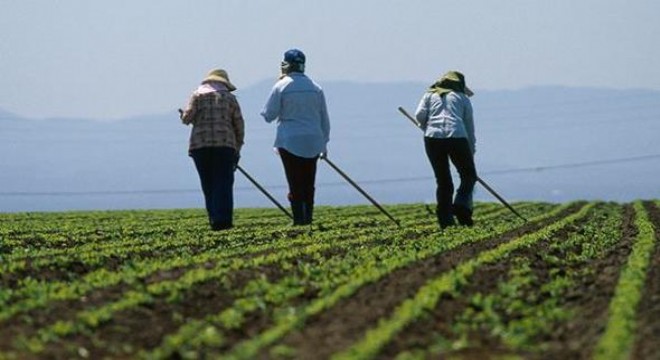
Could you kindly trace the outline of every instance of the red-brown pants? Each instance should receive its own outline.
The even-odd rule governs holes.
[[[318,160],[318,156],[311,158],[306,158],[297,156],[289,152],[283,148],[278,148],[279,153],[283,164],[289,188],[288,200],[292,202],[304,202],[310,204],[314,204],[315,182],[315,178]]]

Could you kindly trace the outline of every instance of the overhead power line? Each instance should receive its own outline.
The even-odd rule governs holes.
[[[544,166],[519,168],[502,170],[495,170],[483,172],[483,174],[495,175],[500,174],[506,174],[524,172],[529,172],[549,170],[559,169],[589,167],[593,166],[615,164],[647,160],[660,159],[660,154],[652,154],[648,155],[644,155],[632,157],[621,158],[613,159],[599,160],[584,162],[568,163],[564,164]]]
[[[0,196],[32,197],[47,196],[107,196],[130,195],[160,195],[194,193],[199,193],[200,189],[161,189],[159,190],[118,190],[96,191],[74,191],[30,192],[0,192]],[[516,168],[500,170],[493,170],[480,172],[480,175],[501,175],[518,173],[535,172],[560,169],[577,168],[617,164],[660,159],[660,154],[650,154],[623,158],[609,159],[541,166]],[[409,182],[429,180],[434,178],[431,176],[421,176],[417,177],[394,178],[384,179],[360,180],[360,184],[379,184]],[[348,186],[345,182],[327,182],[317,184],[318,187]],[[270,189],[287,189],[287,185],[266,185]],[[250,186],[234,187],[234,191],[242,191],[254,189]]]

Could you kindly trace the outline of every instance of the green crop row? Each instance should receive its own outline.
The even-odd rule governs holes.
[[[532,234],[525,235],[519,238],[503,244],[494,249],[486,251],[459,265],[455,269],[427,282],[417,293],[414,297],[403,302],[394,312],[390,318],[380,320],[378,326],[368,331],[364,337],[347,350],[333,357],[337,359],[362,359],[371,358],[378,354],[382,347],[409,323],[436,307],[441,295],[457,291],[460,285],[465,283],[469,277],[479,266],[500,260],[516,249],[526,246],[530,246],[539,241],[552,237],[554,233],[585,216],[595,204],[591,203],[585,206],[578,212],[561,219]]]
[[[385,219],[374,219],[376,211],[364,216],[364,211],[355,211],[355,216],[330,218],[322,224],[324,229],[315,228],[313,233],[288,227],[282,219],[267,220],[263,229],[241,228],[220,234],[207,231],[204,217],[196,210],[179,225],[163,216],[156,222],[149,222],[147,217],[135,217],[142,223],[114,228],[116,232],[126,234],[122,239],[110,235],[110,240],[102,238],[110,232],[101,223],[96,230],[85,230],[83,216],[78,220],[80,225],[63,227],[61,232],[80,231],[81,240],[72,243],[72,248],[58,248],[62,243],[55,240],[53,248],[37,247],[2,255],[4,269],[33,269],[66,263],[69,254],[82,264],[96,266],[92,271],[65,280],[53,281],[24,278],[12,285],[0,287],[0,322],[8,321],[19,314],[29,315],[48,310],[53,302],[74,302],[112,286],[121,287],[123,293],[120,298],[88,308],[82,307],[72,318],[43,325],[36,335],[16,339],[22,348],[38,351],[49,343],[61,340],[72,334],[84,334],[101,326],[116,314],[163,297],[172,301],[195,285],[210,279],[220,279],[236,269],[257,269],[262,265],[277,266],[287,271],[294,267],[295,271],[273,284],[257,279],[242,289],[231,289],[237,297],[236,306],[217,314],[226,328],[237,325],[237,320],[265,304],[281,309],[273,312],[282,313],[276,322],[285,322],[289,318],[287,301],[311,288],[328,301],[314,300],[317,309],[310,304],[302,306],[313,314],[350,295],[363,284],[382,278],[392,270],[464,243],[498,235],[515,228],[520,224],[507,210],[496,204],[477,206],[476,215],[480,225],[472,229],[460,229],[448,232],[440,238],[467,237],[453,244],[436,244],[439,238],[434,216],[428,214],[424,206],[416,205],[392,211],[406,226],[398,230]],[[360,255],[353,260],[358,264],[361,257],[375,259],[359,268],[369,272],[369,266],[384,266],[378,261],[385,259],[390,262],[389,269],[366,281],[353,279],[357,272],[349,272],[338,257],[327,257],[322,260],[337,265],[331,268],[320,263],[310,263],[305,266],[291,262],[297,257],[316,254],[339,249],[351,249]],[[515,205],[527,218],[542,213],[535,221],[555,216],[569,206],[559,207],[547,204],[524,203]],[[34,234],[44,231],[54,235],[56,226],[33,227]],[[35,216],[21,221],[22,226],[29,226],[30,220],[39,223],[50,217]],[[85,235],[98,231],[99,238],[94,237],[89,245],[81,245]],[[16,235],[20,237],[27,235],[2,228],[3,239]],[[107,260],[125,259],[116,267],[105,268]],[[181,341],[195,349],[195,339],[183,336]],[[218,340],[212,331],[204,334],[205,341]],[[168,280],[145,281],[159,274]],[[409,255],[406,262],[399,259],[399,251]],[[144,251],[146,256],[134,256],[137,251]],[[254,297],[264,293],[261,303]],[[175,278],[167,277],[170,272],[177,273]],[[30,263],[29,267],[17,265],[22,262]],[[49,254],[58,254],[49,260]]]
[[[236,300],[234,305],[218,314],[209,316],[200,320],[187,322],[177,333],[167,336],[162,346],[142,355],[148,358],[161,358],[169,356],[175,351],[185,354],[190,353],[193,358],[197,356],[197,349],[205,345],[219,347],[222,343],[222,331],[231,329],[241,326],[249,313],[263,309],[264,303],[269,307],[280,307],[283,313],[287,308],[286,302],[307,291],[311,288],[321,296],[348,280],[356,268],[389,258],[399,256],[399,251],[409,242],[409,238],[395,238],[383,237],[380,242],[380,246],[374,248],[360,247],[346,253],[340,258],[335,257],[327,259],[319,266],[310,266],[306,264],[297,274],[289,276],[275,284],[265,287],[258,292],[245,292],[242,298]],[[492,206],[485,211],[476,212],[477,216],[482,213],[493,213],[496,207]],[[487,220],[487,217],[479,217],[479,220]],[[298,264],[299,269],[304,265]]]
[[[497,282],[495,291],[491,293],[483,293],[479,291],[470,297],[469,304],[462,314],[452,321],[454,337],[440,341],[441,336],[435,336],[435,342],[424,351],[405,352],[396,357],[405,358],[425,357],[429,354],[439,354],[477,346],[470,343],[470,333],[485,334],[501,342],[505,349],[515,352],[536,352],[543,351],[545,345],[539,339],[553,331],[553,324],[567,320],[576,315],[571,309],[566,307],[565,296],[575,287],[577,282],[593,270],[590,266],[593,261],[606,255],[621,237],[621,207],[613,204],[599,204],[579,227],[570,228],[570,232],[544,243],[539,243],[531,258],[519,254],[498,263],[510,267],[507,277]],[[543,278],[538,278],[533,269],[543,269]]]
[[[140,284],[141,280],[155,273],[193,266],[198,266],[223,260],[234,257],[240,258],[264,252],[270,252],[284,250],[293,246],[304,246],[318,241],[319,236],[312,238],[305,236],[290,238],[291,231],[284,229],[274,240],[272,231],[265,231],[260,235],[256,233],[254,237],[247,240],[230,233],[226,234],[223,238],[225,245],[207,249],[204,253],[188,252],[189,247],[178,247],[179,251],[168,257],[145,258],[137,261],[128,263],[115,271],[111,271],[101,268],[87,274],[80,279],[71,281],[35,281],[28,278],[23,280],[20,288],[14,289],[0,288],[0,302],[5,304],[14,299],[12,304],[3,306],[0,312],[0,321],[7,319],[19,312],[23,312],[44,306],[53,301],[73,300],[86,295],[90,291],[124,283],[130,285]],[[343,238],[361,236],[361,233],[374,232],[374,228],[367,228],[341,237],[335,232],[329,232],[328,236],[338,241]],[[130,248],[126,249],[116,248],[109,257],[130,258],[132,252]],[[304,232],[294,231],[293,234],[304,234]],[[164,243],[171,240],[162,239]],[[218,239],[211,239],[213,243]]]
[[[97,309],[83,311],[76,316],[77,320],[59,322],[41,330],[39,337],[24,341],[25,346],[35,351],[42,349],[44,341],[50,341],[62,336],[83,331],[111,318],[113,313],[127,309],[152,300],[153,296],[168,292],[170,297],[174,296],[171,291],[179,291],[200,282],[220,276],[224,273],[217,270],[226,270],[222,262],[223,258],[213,259],[219,261],[214,269],[195,269],[186,273],[179,279],[172,281],[166,281],[147,286],[146,291],[150,296],[144,296],[142,288],[130,291],[117,301],[103,306]],[[234,266],[228,267],[236,269],[238,266],[255,267],[264,263],[256,260],[252,262],[237,258],[233,258]],[[330,248],[332,242],[316,237],[315,242],[324,246],[310,245],[301,253],[309,253],[312,246],[316,246],[316,251]],[[334,240],[332,247],[338,247],[343,244],[336,233],[321,233],[320,235]],[[273,254],[287,258],[295,258],[300,256],[300,252],[286,253],[281,251]],[[297,242],[286,239],[279,248],[284,251]],[[347,243],[353,244],[357,241],[353,238],[359,233],[352,233]],[[212,259],[207,257],[201,260],[197,257],[193,260],[198,262],[202,260],[206,263]],[[383,234],[378,231],[372,231],[377,238],[382,238]],[[304,239],[299,245],[314,241],[310,239]],[[277,244],[268,244],[269,249],[278,248]],[[120,277],[124,279],[129,275],[123,272]],[[364,242],[370,239],[357,238]],[[271,255],[271,260],[276,259]]]
[[[123,270],[108,272],[104,267],[88,273],[80,280],[72,279],[65,281],[38,281],[28,278],[21,280],[22,288],[14,289],[4,288],[0,290],[0,304],[5,304],[11,298],[36,298],[38,302],[52,297],[43,294],[53,294],[52,299],[63,300],[84,295],[89,290],[100,287],[114,285],[121,281],[130,283],[137,279],[142,278],[155,271],[165,271],[172,268],[186,266],[188,260],[191,265],[213,261],[216,257],[245,256],[251,251],[256,252],[272,250],[294,245],[301,245],[298,240],[290,241],[288,238],[301,232],[283,228],[273,231],[272,227],[262,231],[253,231],[249,238],[233,231],[219,238],[212,232],[201,232],[194,238],[174,236],[151,241],[144,245],[134,245],[129,238],[112,247],[103,249],[84,249],[80,251],[71,250],[59,256],[53,256],[51,261],[44,257],[45,264],[52,264],[53,260],[59,268],[63,268],[65,264],[74,261],[85,266],[102,266],[108,259],[116,261],[128,258],[132,261],[124,266],[130,269],[128,274],[124,272],[120,277],[115,275]],[[350,234],[344,233],[344,226],[338,226],[333,229],[320,234],[330,237],[360,236],[373,230],[372,227],[361,228]],[[4,277],[18,270],[25,269],[26,261],[19,260],[2,264]],[[0,313],[0,322],[15,312],[13,308],[5,308]],[[38,260],[29,262],[33,270],[38,270],[42,263]],[[433,225],[430,220],[425,231],[430,231]],[[186,258],[199,253],[192,261]],[[153,259],[154,252],[158,253],[157,259]],[[78,290],[73,292],[66,290],[71,288]],[[274,241],[273,237],[283,241]],[[308,243],[311,239],[303,238]],[[140,253],[146,254],[141,258]],[[34,307],[28,306],[26,310]]]
[[[487,238],[500,235],[517,227],[517,224],[503,223],[501,221],[491,227],[486,225],[469,229],[462,229],[456,232],[450,231],[438,239],[437,235],[433,235],[423,241],[415,241],[414,246],[404,251],[397,252],[397,257],[383,260],[375,264],[369,263],[354,271],[355,276],[348,282],[340,286],[325,296],[314,300],[286,317],[279,318],[272,327],[260,334],[238,344],[227,354],[222,354],[223,358],[249,359],[254,357],[261,349],[272,344],[293,329],[301,325],[309,318],[333,306],[343,299],[349,297],[364,285],[378,280],[395,270],[424,259],[472,242],[477,242]],[[538,221],[555,216],[570,206],[565,205],[555,209],[554,211],[537,216],[532,221]],[[442,240],[446,235],[446,241]]]
[[[594,358],[599,359],[625,359],[629,357],[630,348],[634,339],[636,309],[641,297],[651,255],[656,245],[655,230],[641,201],[636,201],[634,205],[636,215],[635,222],[638,233],[626,264],[622,270],[614,296],[610,303],[609,310],[609,318],[605,332],[599,342],[595,351]]]
[[[74,231],[65,229],[54,235],[58,238],[52,243],[69,242],[68,246],[45,247],[27,252],[17,251],[7,256],[7,261],[16,262],[21,259],[29,260],[33,267],[36,259],[44,258],[38,265],[42,266],[54,263],[60,264],[64,260],[94,254],[100,257],[104,254],[111,253],[116,249],[131,247],[133,252],[154,250],[165,251],[173,251],[184,244],[183,242],[204,233],[208,233],[205,218],[199,217],[184,221],[176,221],[172,220],[163,224],[153,224],[149,220],[149,227],[145,228],[143,223],[134,224],[141,227],[139,232],[122,228],[111,230],[105,227],[101,230],[87,227],[78,234]],[[244,221],[237,221],[238,227],[233,232],[237,237],[243,234],[253,234],[255,229],[263,227],[272,227],[283,222],[268,220],[263,222],[250,222],[248,227],[239,227]],[[350,226],[350,222],[357,218],[366,219],[365,210],[358,216],[354,215],[355,209],[349,211],[339,210],[340,217],[336,216],[332,222],[336,223],[339,218],[343,226]],[[176,237],[181,240],[177,242],[167,241],[167,245],[174,248],[166,249],[160,243],[162,238]],[[38,231],[29,235],[33,240],[43,241],[44,234]],[[403,211],[407,215],[411,213],[406,207],[398,211]],[[15,237],[7,236],[7,240],[16,241]]]
[[[63,320],[40,330],[37,338],[28,339],[29,350],[37,353],[44,349],[43,343],[76,333],[82,333],[95,328],[112,318],[115,313],[129,309],[139,305],[150,303],[157,297],[164,297],[171,301],[176,300],[182,292],[196,284],[206,282],[215,278],[219,284],[223,282],[222,278],[232,271],[236,271],[247,268],[256,268],[269,264],[273,264],[283,261],[288,261],[299,258],[304,254],[309,254],[322,251],[332,245],[325,244],[314,244],[303,247],[296,247],[273,254],[257,256],[249,260],[233,258],[217,262],[213,268],[200,268],[189,271],[179,278],[172,281],[163,281],[149,285],[144,288],[125,292],[119,300],[104,305],[100,307],[81,311],[76,314],[74,320]]]

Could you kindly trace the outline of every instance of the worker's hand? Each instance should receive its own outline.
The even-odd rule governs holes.
[[[241,153],[237,152],[235,157],[233,166],[233,170],[236,171],[236,168],[237,170],[240,159],[240,154]]]
[[[322,159],[328,158],[327,157],[328,152],[327,150],[319,154],[319,158]]]

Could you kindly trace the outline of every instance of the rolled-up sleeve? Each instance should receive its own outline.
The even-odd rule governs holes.
[[[189,100],[188,104],[183,113],[181,116],[181,120],[183,124],[188,125],[194,122],[194,120],[196,113],[196,102],[197,96],[193,95],[192,95]]]

